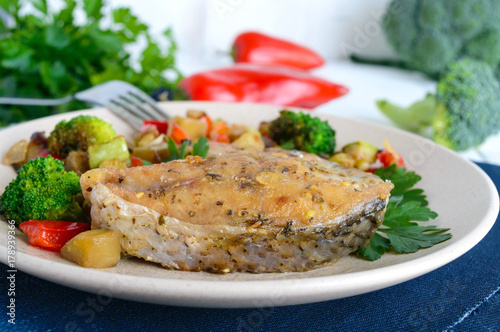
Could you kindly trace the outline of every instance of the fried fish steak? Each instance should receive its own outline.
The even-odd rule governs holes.
[[[119,170],[108,168],[95,169],[82,174],[81,183],[84,196],[91,204],[92,227],[116,230],[122,234],[121,246],[123,252],[173,269],[224,273],[237,271],[244,272],[276,272],[305,271],[326,265],[366,245],[383,220],[386,206],[393,185],[372,174],[353,169],[347,169],[316,156],[296,151],[271,149],[259,152],[233,151],[204,158],[190,156],[186,159],[160,164]]]

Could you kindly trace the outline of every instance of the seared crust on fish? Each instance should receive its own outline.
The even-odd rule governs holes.
[[[118,170],[109,168],[92,170],[82,175],[81,182],[84,196],[92,205],[92,227],[113,229],[122,233],[122,252],[175,269],[226,273],[235,271],[270,272],[304,271],[328,264],[366,245],[378,226],[382,223],[386,204],[393,185],[372,174],[353,169],[347,169],[315,156],[301,152],[272,149],[262,152],[232,151],[205,159],[194,157],[162,164]]]

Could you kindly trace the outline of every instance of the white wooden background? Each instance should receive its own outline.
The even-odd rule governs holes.
[[[234,38],[242,31],[255,30],[293,41],[311,47],[329,61],[343,58],[354,49],[364,54],[389,56],[393,53],[385,41],[379,22],[388,0],[212,0],[112,0],[108,3],[112,6],[127,5],[144,20],[149,24],[153,31],[158,32],[170,25],[173,29],[179,46],[180,62],[189,71],[203,63],[225,63],[223,53],[228,51]]]

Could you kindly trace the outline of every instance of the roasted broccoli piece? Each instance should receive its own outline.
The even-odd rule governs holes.
[[[488,64],[469,59],[463,59],[448,66],[438,83],[436,95],[428,95],[425,99],[414,104],[407,109],[396,106],[384,100],[378,101],[377,104],[381,111],[400,127],[421,134],[430,133],[434,141],[447,147],[458,151],[465,150],[480,145],[486,138],[500,130],[500,100],[497,96],[500,86]]]
[[[57,124],[55,128],[51,133],[48,139],[48,147],[50,152],[61,157],[66,157],[70,151],[86,151],[90,145],[110,140],[116,136],[116,133],[111,124],[94,116],[80,115],[68,121],[63,120]]]
[[[0,198],[0,211],[7,220],[15,220],[17,225],[28,220],[51,220],[82,221],[84,217],[83,211],[78,201],[82,194],[79,177],[73,172],[65,172],[63,162],[49,156],[44,158],[40,157],[27,163],[19,169],[17,177],[9,184]]]
[[[283,148],[288,150],[295,149],[319,155],[325,157],[331,156],[334,152],[336,142],[335,137],[335,132],[326,121],[323,121],[318,118],[314,118],[307,114],[299,112],[298,113],[286,110],[282,110],[279,117],[271,122],[268,129],[270,138]]]
[[[394,48],[400,61],[372,61],[355,56],[353,59],[359,62],[376,63],[397,66],[421,71],[433,77],[438,77],[446,66],[457,60],[467,57],[486,62],[495,70],[500,66],[500,1],[494,0],[462,0],[458,1],[440,0],[392,0],[388,6],[382,21],[386,39]]]

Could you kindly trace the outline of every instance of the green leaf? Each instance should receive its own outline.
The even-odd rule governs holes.
[[[394,196],[393,202],[394,201],[398,201],[398,204],[404,204],[408,202],[414,201],[418,201],[422,207],[424,207],[428,205],[428,201],[426,199],[426,195],[422,194],[425,192],[421,189],[414,189],[406,191],[402,196]]]
[[[121,24],[121,31],[127,39],[129,41],[134,41],[138,37],[141,32],[147,32],[148,26],[143,23],[135,16],[134,16],[129,8],[118,8],[113,11],[113,18],[115,23]]]
[[[24,48],[19,48],[19,52],[13,56],[7,57],[1,61],[1,65],[6,68],[17,70],[21,72],[27,71],[32,65],[33,60],[32,58],[34,53],[32,50]]]
[[[20,1],[18,0],[0,0],[0,8],[4,9],[7,13],[11,15],[15,18],[17,18],[17,15],[20,8]]]
[[[414,172],[407,172],[405,167],[397,168],[394,164],[384,168],[380,168],[374,173],[384,180],[390,180],[395,186],[391,193],[392,196],[397,196],[401,195],[406,191],[412,187],[421,180],[421,177]]]
[[[422,248],[427,248],[447,240],[453,237],[448,233],[443,233],[449,230],[448,228],[436,228],[436,226],[402,226],[404,227],[399,227],[383,229],[379,229],[379,231],[386,233],[394,250],[399,253],[412,253],[417,251]]]
[[[55,22],[58,22],[64,25],[72,25],[73,23],[73,16],[74,10],[76,6],[77,5],[75,0],[65,0],[65,2],[66,6],[58,14],[54,16],[55,18]]]
[[[109,52],[116,53],[123,51],[123,44],[119,37],[114,33],[110,31],[101,31],[97,29],[93,29],[89,32],[89,36],[91,39],[91,44],[95,47],[99,49],[105,49]]]
[[[184,140],[178,149],[177,146],[170,136],[167,142],[170,155],[171,156],[164,161],[166,162],[179,159],[185,159],[186,155],[186,149],[190,142],[189,140]],[[205,137],[201,137],[193,146],[191,155],[198,156],[205,158],[208,153],[209,149],[208,141]]]
[[[205,137],[201,137],[193,146],[193,155],[203,157],[201,158],[205,158],[207,155],[210,147],[208,144],[208,139]]]
[[[103,1],[101,0],[84,0],[83,3],[83,8],[86,14],[88,19],[92,22],[98,22],[103,16],[101,12],[101,11],[103,7]]]
[[[391,181],[394,185],[386,210],[385,218],[381,228],[377,231],[374,243],[365,248],[359,249],[358,253],[362,256],[369,259],[378,259],[388,249],[387,245],[399,253],[405,253],[414,252],[422,248],[426,248],[446,240],[453,236],[448,233],[444,233],[450,229],[439,229],[432,225],[426,226],[420,226],[417,221],[426,221],[438,217],[437,213],[427,208],[428,202],[423,190],[411,188],[422,178],[414,172],[407,172],[405,168],[398,168],[394,165],[378,170],[374,173],[383,179]],[[381,231],[386,234],[387,238],[380,235]]]
[[[70,36],[64,33],[63,29],[57,25],[55,24],[51,24],[53,25],[48,26],[45,32],[45,43],[49,46],[53,47],[57,49],[63,49],[67,47],[70,43]]]
[[[179,159],[180,154],[174,141],[172,138],[169,138],[167,142],[169,151],[171,156],[164,161],[169,161]]]
[[[1,77],[0,75],[0,95],[7,96],[15,96],[16,94],[16,85],[17,85],[16,81],[17,81],[15,77],[13,76],[5,76]]]
[[[377,233],[376,232],[371,239],[368,245],[364,247],[357,250],[357,254],[369,260],[374,261],[380,259],[382,255],[390,249],[390,241],[386,238]]]
[[[186,152],[186,148],[190,143],[190,141],[189,140],[186,140],[182,141],[179,151],[179,159],[184,159],[186,155],[185,150]]]
[[[165,160],[165,162],[180,159],[185,159],[185,153],[186,147],[190,144],[189,140],[184,140],[178,150],[177,146],[174,141],[170,136],[167,143],[168,144],[168,148],[170,153],[170,157]]]
[[[48,61],[44,61],[39,64],[40,74],[44,83],[48,88],[51,93],[56,96],[62,97],[67,88],[71,83],[68,73],[65,66],[61,61],[50,62]]]
[[[407,226],[414,225],[417,223],[410,223],[410,221],[427,221],[435,218],[438,216],[436,212],[430,210],[429,208],[421,206],[420,202],[416,201],[411,201],[403,204],[397,205],[389,202],[383,225],[390,227]]]
[[[45,15],[47,15],[48,11],[47,2],[46,0],[31,0],[32,5],[41,13]]]

